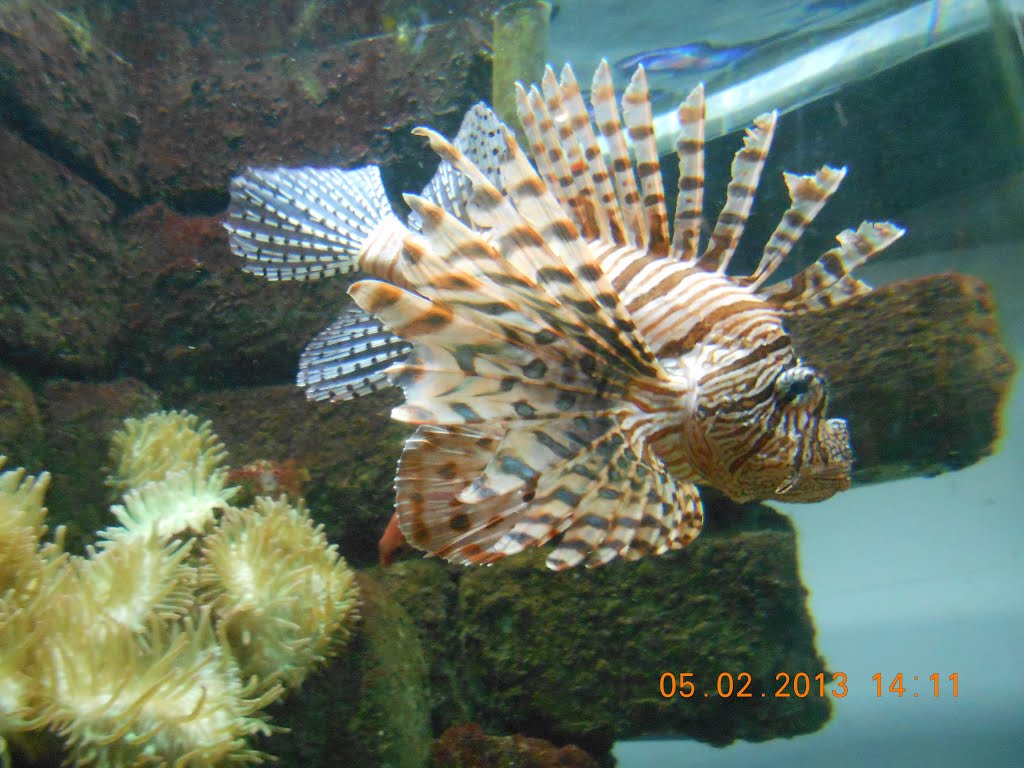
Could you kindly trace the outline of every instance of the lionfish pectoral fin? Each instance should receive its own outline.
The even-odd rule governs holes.
[[[771,305],[784,312],[796,314],[824,309],[842,304],[851,298],[869,292],[871,287],[852,275],[852,271],[886,248],[902,236],[905,230],[889,222],[863,222],[856,231],[848,229],[838,235],[839,246],[823,254],[818,260],[790,278],[760,289],[759,294]]]
[[[481,472],[505,436],[501,431],[422,426],[405,446],[397,479],[399,523],[405,536],[417,547],[456,563],[489,563],[565,534],[547,559],[548,567],[559,571],[587,560],[588,565],[601,565],[619,557],[630,560],[685,546],[698,535],[703,519],[697,487],[676,481],[649,450],[637,445],[612,425],[581,452],[539,469],[533,480],[525,486],[467,503],[460,499],[466,479]]]
[[[347,400],[374,392],[389,385],[386,375],[386,369],[407,357],[411,348],[409,343],[395,336],[379,321],[358,307],[348,307],[339,318],[314,338],[306,347],[300,357],[297,384],[305,390],[307,398],[314,400]]]
[[[415,346],[410,356],[385,371],[393,383],[403,388],[407,402],[391,411],[394,418],[408,423],[457,425],[476,424],[496,420],[542,419],[546,417],[599,412],[611,408],[613,396],[624,389],[610,385],[601,388],[578,369],[580,364],[558,357],[550,347],[540,343],[513,345],[491,318],[455,311],[452,306],[380,281],[367,280],[353,284],[348,292],[359,305],[376,316],[393,333]]]
[[[232,250],[245,260],[244,269],[272,280],[311,280],[358,269],[361,254],[378,227],[386,220],[401,226],[393,214],[383,189],[379,170],[375,165],[351,170],[332,168],[250,168],[232,180],[230,188],[231,202],[224,226],[229,231]]]
[[[476,166],[485,178],[497,188],[501,189],[500,167],[507,155],[507,149],[504,139],[505,126],[490,108],[482,102],[470,108],[466,114],[452,144],[465,158]],[[420,195],[462,221],[469,222],[468,205],[473,192],[471,179],[454,168],[449,161],[442,159],[437,170]],[[407,224],[414,231],[422,232],[422,217],[417,211],[410,211]]]

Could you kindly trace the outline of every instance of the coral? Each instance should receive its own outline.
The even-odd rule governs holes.
[[[201,533],[214,521],[216,511],[227,508],[235,489],[225,487],[226,470],[217,470],[208,475],[197,467],[170,473],[161,480],[151,481],[124,494],[123,504],[111,506],[111,511],[122,525],[101,532],[102,537],[113,538],[122,536],[165,537],[185,531]]]
[[[220,633],[233,650],[246,677],[252,675],[268,684],[277,681],[296,689],[310,670],[348,640],[349,628],[356,615],[353,584],[354,575],[332,545],[328,546],[321,526],[314,526],[303,507],[293,507],[285,500],[256,499],[255,508],[246,511],[228,510],[216,530],[204,539],[200,582],[218,617]]]
[[[168,625],[155,621],[143,644],[113,625],[105,622],[89,632],[62,631],[51,636],[37,659],[41,688],[47,702],[41,719],[64,735],[73,762],[103,768],[133,765],[145,758],[175,758],[180,764],[201,766],[259,761],[260,755],[245,745],[244,736],[269,731],[265,720],[256,714],[281,693],[279,687],[254,696],[254,681],[244,685],[230,653],[217,640],[206,610],[194,621]],[[67,628],[82,629],[95,618],[72,601],[64,601],[51,620]]]
[[[144,632],[151,616],[168,621],[185,616],[194,604],[196,569],[185,560],[192,549],[191,542],[167,541],[156,536],[142,537],[120,536],[103,543],[99,552],[90,548],[87,558],[75,557],[71,559],[71,572],[62,592],[63,596],[71,599],[93,616],[102,615],[104,619],[135,633]]]
[[[260,762],[265,756],[250,745],[250,738],[273,731],[261,710],[284,693],[283,683],[296,688],[315,663],[340,649],[358,612],[354,575],[300,505],[259,497],[252,508],[237,509],[227,506],[233,490],[225,488],[224,451],[209,425],[184,412],[170,412],[128,421],[115,437],[113,487],[125,490],[122,504],[111,507],[121,524],[102,530],[100,543],[86,548],[86,556],[71,556],[63,551],[63,529],[58,529],[52,542],[44,542],[48,475],[27,476],[22,469],[0,473],[0,762],[9,763],[8,743],[29,744],[34,733],[49,732],[61,738],[70,764],[103,768],[147,764],[206,766]],[[202,534],[214,524],[217,511],[225,511],[219,527],[203,541]]]
[[[126,419],[123,428],[117,431],[111,439],[110,460],[113,470],[106,483],[118,493],[141,488],[148,482],[163,480],[173,473],[193,469],[205,476],[212,476],[226,457],[226,451],[213,432],[209,421],[198,424],[198,416],[181,411],[161,411],[139,419]]]

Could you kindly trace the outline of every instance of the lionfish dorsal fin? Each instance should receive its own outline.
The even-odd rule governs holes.
[[[600,238],[606,242],[622,245],[626,243],[626,235],[621,213],[617,205],[615,190],[578,83],[570,66],[566,64],[562,67],[559,85],[563,104],[573,132],[574,139],[572,143],[578,145],[580,152],[579,164],[573,164],[572,171],[581,189],[588,186],[594,190],[595,212]]]
[[[903,235],[905,230],[889,222],[863,222],[856,231],[846,229],[837,236],[839,246],[828,251],[815,262],[790,278],[760,289],[759,293],[768,303],[782,311],[795,314],[823,309],[841,304],[853,297],[870,291],[870,286],[854,277],[851,272]]]
[[[593,186],[589,185],[586,176],[579,173],[582,160],[582,152],[574,138],[571,123],[553,72],[548,66],[542,79],[543,94],[534,85],[527,91],[517,82],[516,87],[517,108],[538,169],[561,206],[587,240],[598,237],[599,231]]]
[[[388,367],[406,358],[411,348],[409,343],[395,336],[378,320],[355,305],[346,309],[334,322],[321,332],[306,346],[300,357],[297,383],[311,400],[348,400],[389,386],[385,372]]]
[[[647,236],[639,194],[626,140],[619,114],[609,65],[603,58],[594,75],[591,90],[591,101],[597,128],[606,141],[612,170],[611,174],[619,207],[624,224],[627,243],[642,250],[646,248]]]
[[[785,213],[765,246],[761,260],[749,279],[750,286],[755,289],[764,283],[775,271],[841,183],[846,173],[846,168],[833,168],[824,165],[817,173],[810,175],[783,174],[791,200],[791,206]]]
[[[470,108],[465,115],[452,144],[470,162],[495,186],[500,189],[500,167],[507,151],[503,133],[504,125],[491,109],[481,102]],[[467,205],[472,192],[472,181],[466,176],[457,170],[447,161],[442,158],[436,172],[421,193],[421,197],[431,201],[461,220],[468,222]],[[415,212],[409,212],[408,223],[411,230],[422,231],[421,221]]]
[[[731,168],[731,180],[728,186],[726,202],[720,213],[706,248],[697,265],[708,271],[725,272],[742,235],[750,211],[767,154],[772,140],[777,119],[777,111],[756,117],[753,127],[747,129],[743,147],[736,153]]]
[[[674,220],[674,231],[670,254],[673,258],[686,262],[696,261],[700,242],[703,211],[704,171],[705,98],[703,83],[691,90],[687,98],[678,108],[677,115],[680,131],[676,144],[677,154],[679,158],[679,189]]]
[[[642,206],[646,223],[646,241],[648,254],[655,257],[665,256],[669,250],[668,224],[663,183],[657,149],[649,91],[644,67],[638,66],[622,96],[622,116],[636,157],[636,169],[642,195]]]

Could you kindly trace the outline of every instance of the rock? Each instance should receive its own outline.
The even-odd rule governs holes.
[[[830,414],[848,419],[856,458],[854,482],[872,482],[936,474],[969,466],[992,452],[999,435],[1000,416],[1016,365],[1001,340],[990,290],[979,278],[952,273],[892,283],[826,313],[798,316],[785,320],[800,356],[827,374],[831,384]]]
[[[389,409],[400,401],[394,391],[346,403],[310,402],[296,386],[286,385],[197,393],[174,403],[210,420],[229,452],[228,462],[236,468],[262,458],[276,461],[293,460],[297,468],[309,473],[305,497],[314,517],[325,525],[328,537],[338,544],[342,553],[353,565],[368,565],[378,562],[377,542],[393,510],[393,483],[398,456],[411,428],[390,419]]]
[[[436,768],[598,768],[598,763],[583,750],[573,745],[557,747],[545,740],[521,736],[487,736],[475,723],[447,729],[431,749],[431,767]]]
[[[227,59],[198,55],[182,61],[180,67],[150,67],[138,79],[141,115],[140,162],[146,195],[171,199],[179,209],[213,211],[226,205],[228,180],[248,165],[335,165],[349,167],[378,163],[403,180],[399,192],[422,187],[437,164],[425,143],[409,134],[417,124],[430,124],[444,132],[453,133],[468,106],[485,95],[477,55],[480,47],[461,20],[449,21],[427,26],[414,51],[393,34],[307,48],[272,48],[253,54]]]
[[[43,465],[53,477],[47,493],[48,524],[52,529],[59,525],[67,526],[67,543],[70,550],[81,551],[84,544],[93,542],[95,532],[116,522],[109,512],[109,506],[115,500],[104,483],[107,473],[110,437],[125,418],[143,416],[161,407],[157,395],[143,383],[133,378],[104,383],[92,383],[58,380],[47,382],[39,393],[46,440]]]
[[[30,472],[38,472],[42,470],[42,457],[44,434],[39,408],[32,390],[21,377],[10,371],[0,369],[0,454],[7,457],[6,469],[17,467],[24,467]]]
[[[0,348],[5,358],[28,370],[74,376],[100,376],[113,372],[117,342],[122,329],[120,304],[122,283],[115,265],[115,246],[110,227],[115,208],[110,200],[77,176],[6,129],[0,127],[0,249],[5,267],[0,271]]]
[[[441,718],[435,710],[435,730],[472,720],[489,733],[516,733],[578,745],[600,760],[616,740],[647,737],[687,737],[722,746],[738,739],[758,741],[813,732],[828,720],[831,696],[777,697],[781,673],[831,676],[814,645],[814,633],[797,567],[795,533],[787,518],[762,505],[742,507],[712,496],[708,504],[709,529],[687,550],[666,556],[556,574],[543,567],[545,551],[531,551],[486,568],[458,569],[429,561],[399,564],[381,578],[415,621],[431,663],[431,682],[445,692],[434,701],[448,706]],[[665,673],[678,682],[679,673],[691,673],[697,696],[664,698],[659,687]],[[731,678],[735,695],[718,696],[718,683],[726,692]],[[737,697],[749,674],[748,698]]]
[[[0,4],[0,89],[5,93],[5,118],[15,123],[42,149],[111,196],[132,198],[137,195],[138,187],[134,172],[134,154],[140,122],[131,91],[133,68],[122,58],[102,44],[88,19],[79,13],[59,11],[32,0],[13,0]]]
[[[124,268],[131,271],[131,294],[126,305],[127,331],[122,353],[125,370],[172,394],[222,386],[294,382],[300,350],[348,304],[345,279],[308,283],[272,283],[242,271],[240,259],[231,254],[220,217],[182,216],[160,203],[141,210],[122,226]]]
[[[361,602],[360,621],[346,650],[319,673],[309,676],[298,693],[268,711],[275,723],[291,730],[259,741],[258,748],[274,755],[283,765],[324,766],[343,765],[400,768],[425,768],[432,739],[426,663],[409,616],[371,574],[358,574]]]

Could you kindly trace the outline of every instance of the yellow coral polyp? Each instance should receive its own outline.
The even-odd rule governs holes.
[[[222,637],[230,644],[245,676],[252,675],[268,684],[275,680],[296,688],[315,665],[341,648],[357,615],[358,590],[354,574],[323,534],[322,526],[314,526],[304,508],[292,506],[287,500],[259,497],[251,510],[229,510],[203,544],[200,584],[213,605]]]
[[[46,472],[36,477],[26,475],[24,468],[0,472],[0,598],[12,590],[19,593],[27,592],[32,581],[37,579],[43,564],[39,557],[40,540],[46,530],[44,520],[48,510],[42,505],[50,477]],[[0,456],[0,469],[4,464],[7,457]]]
[[[203,468],[192,468],[172,472],[159,480],[147,482],[142,486],[129,491],[123,496],[123,504],[112,505],[111,510],[121,526],[107,529],[100,534],[106,538],[128,536],[168,538],[182,532],[203,533],[213,522],[218,511],[227,507],[236,489],[226,487],[226,470],[218,470],[208,473]]]
[[[111,622],[86,635],[64,631],[52,634],[39,661],[41,688],[48,704],[42,716],[64,739],[73,763],[108,768],[147,763],[201,767],[262,761],[263,756],[247,746],[245,739],[252,734],[269,732],[269,725],[256,713],[280,695],[280,687],[256,694],[252,685],[243,685],[232,654],[220,644],[210,624],[208,612],[203,612],[194,624],[188,619],[182,624],[154,624],[143,644]],[[64,624],[70,628],[88,617],[86,612],[74,617],[75,605],[64,605]]]
[[[120,495],[132,489],[140,489],[147,483],[162,480],[170,474],[185,470],[197,470],[200,476],[210,476],[224,462],[226,451],[213,431],[210,421],[199,423],[198,416],[182,411],[158,411],[141,419],[126,419],[122,428],[112,435],[110,457],[112,472],[106,482]]]
[[[140,633],[146,630],[152,617],[171,620],[184,616],[194,604],[196,570],[186,562],[192,542],[165,542],[157,537],[122,537],[103,543],[99,552],[90,547],[86,558],[73,558],[71,565],[72,575],[67,581],[63,594],[82,604],[92,615],[113,621],[130,632]]]

